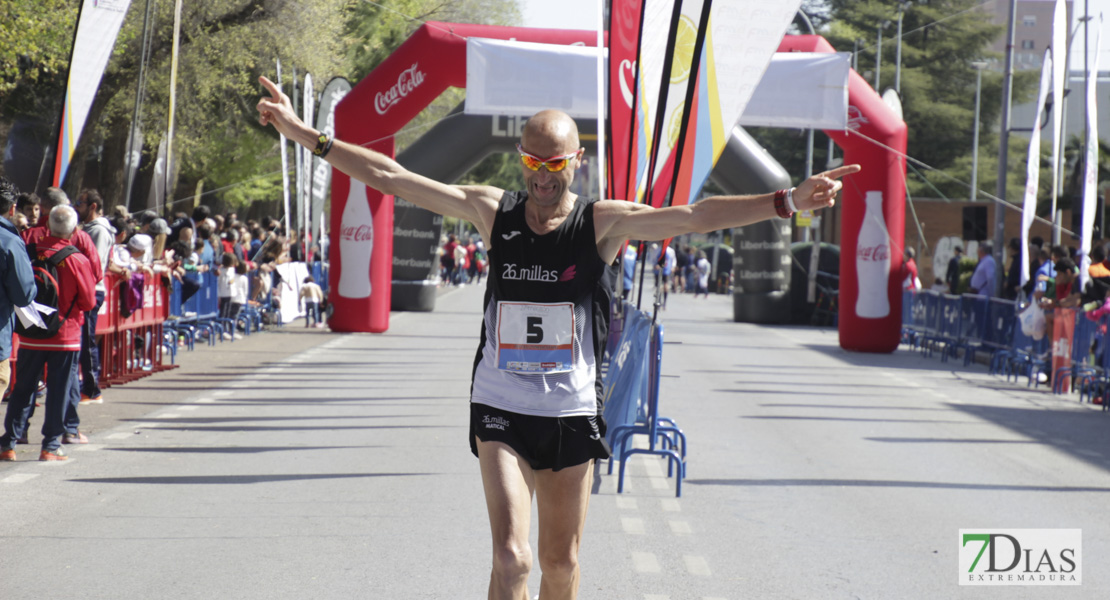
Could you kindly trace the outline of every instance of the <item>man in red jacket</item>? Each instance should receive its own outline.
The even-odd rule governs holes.
[[[68,401],[77,383],[77,367],[84,313],[95,306],[95,277],[89,260],[82,253],[74,253],[63,260],[57,269],[58,276],[59,310],[63,315],[68,314],[57,334],[46,339],[19,338],[20,348],[15,387],[10,397],[5,422],[5,432],[0,438],[0,453],[13,450],[16,442],[26,431],[38,379],[46,366],[47,370],[46,414],[42,430],[43,440],[39,459],[43,461],[66,460],[66,455],[61,446],[65,432],[65,417]],[[51,210],[48,221],[49,235],[36,242],[37,255],[47,258],[70,244],[79,220],[77,214],[70,206],[57,206]]]

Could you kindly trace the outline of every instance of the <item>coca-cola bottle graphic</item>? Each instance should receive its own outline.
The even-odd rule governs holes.
[[[862,225],[857,239],[856,264],[858,291],[856,306],[856,314],[862,318],[884,318],[890,314],[890,303],[888,295],[888,284],[891,260],[890,253],[890,240],[883,213],[883,197],[881,191],[868,191],[865,197],[866,207]]]
[[[372,216],[368,202],[365,185],[356,180],[352,179],[346,204],[341,217],[340,242],[341,271],[338,283],[338,295],[347,298],[356,299],[370,297],[371,287],[369,272],[373,240]]]

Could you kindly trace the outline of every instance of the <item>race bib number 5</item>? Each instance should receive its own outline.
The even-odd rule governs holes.
[[[550,303],[498,302],[498,327],[497,332],[498,366],[500,370],[521,373],[557,373],[568,372],[573,369],[575,336],[574,307],[573,303]]]

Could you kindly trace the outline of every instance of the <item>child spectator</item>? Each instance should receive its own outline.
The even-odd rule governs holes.
[[[220,318],[228,318],[232,294],[231,287],[232,282],[236,275],[235,271],[235,267],[238,261],[233,254],[229,252],[224,252],[221,257],[221,265],[218,271],[217,287],[218,305],[218,309]]]
[[[315,283],[313,276],[307,276],[304,280],[300,293],[300,298],[303,299],[305,312],[305,327],[315,326],[316,327],[323,327],[320,316],[320,304],[323,300],[323,292],[319,285]]]

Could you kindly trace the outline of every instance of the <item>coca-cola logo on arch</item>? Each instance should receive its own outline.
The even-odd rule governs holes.
[[[402,72],[393,86],[387,90],[376,94],[374,103],[375,111],[382,116],[402,99],[422,84],[426,75],[418,69],[418,63],[414,63],[411,67]]]
[[[872,261],[876,262],[883,261],[888,261],[890,258],[890,248],[889,243],[886,243],[873,246],[861,246],[857,247],[857,259],[865,261]]]
[[[341,239],[358,242],[367,241],[372,241],[373,237],[373,230],[371,225],[360,225],[358,226],[351,226],[342,228],[341,233]]]

